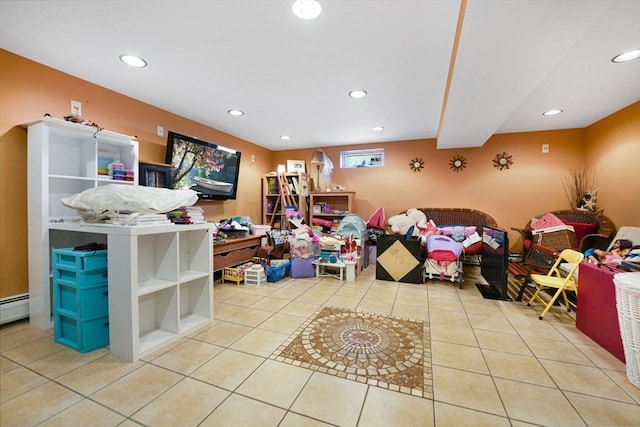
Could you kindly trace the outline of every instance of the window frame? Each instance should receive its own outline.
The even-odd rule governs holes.
[[[353,150],[340,151],[340,169],[361,168],[383,167],[385,158],[384,152],[384,148],[373,148],[369,149]],[[359,157],[369,157],[370,164],[359,165],[353,166],[349,164],[354,162],[348,160],[351,158],[357,158]]]

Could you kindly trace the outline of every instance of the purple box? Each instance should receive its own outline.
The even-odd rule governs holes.
[[[315,266],[312,264],[316,257],[310,257],[308,258],[292,258],[291,260],[292,264],[291,269],[291,277],[296,278],[300,278],[315,277]]]

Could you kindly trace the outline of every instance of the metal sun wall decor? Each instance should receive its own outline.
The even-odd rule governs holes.
[[[512,156],[506,153],[507,152],[504,152],[497,154],[493,161],[494,167],[500,170],[507,169],[511,168],[510,167],[513,163]]]
[[[462,156],[461,155],[457,155],[452,158],[449,162],[450,167],[453,171],[458,172],[466,168],[467,163],[466,159]]]
[[[424,162],[422,158],[421,158],[415,157],[417,158],[412,159],[409,164],[410,168],[413,172],[420,172],[424,167]]]

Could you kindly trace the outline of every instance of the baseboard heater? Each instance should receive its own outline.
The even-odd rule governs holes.
[[[24,293],[26,294],[17,295],[10,297],[0,299],[0,325],[29,317],[29,293]]]

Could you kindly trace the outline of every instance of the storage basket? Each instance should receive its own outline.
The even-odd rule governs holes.
[[[289,240],[291,236],[287,235],[279,235],[281,236],[277,236],[273,237],[275,244],[283,244],[289,241]]]
[[[535,243],[539,245],[559,251],[566,249],[578,249],[578,243],[575,232],[568,230],[559,230],[557,231],[544,232],[534,235]]]
[[[632,273],[619,273],[614,276],[614,282],[616,290],[616,302],[620,329],[626,363],[626,373],[628,378],[636,387],[640,388],[640,272],[634,272]]]
[[[291,267],[291,261],[289,260],[284,261],[284,259],[282,263],[275,264],[276,260],[272,260],[270,265],[266,267],[267,273],[267,281],[272,282],[276,282],[290,275]]]
[[[278,230],[273,230],[271,231],[266,233],[269,239],[269,244],[273,244],[278,245],[283,244],[287,242],[291,239],[293,235],[286,232],[286,231],[282,232]]]

